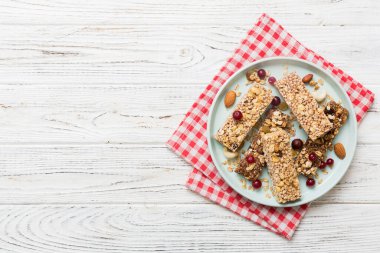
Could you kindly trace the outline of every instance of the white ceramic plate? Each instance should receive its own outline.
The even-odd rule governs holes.
[[[346,93],[333,77],[321,68],[309,62],[295,58],[285,57],[274,57],[260,60],[245,66],[228,79],[215,98],[211,107],[208,122],[207,136],[209,145],[208,145],[213,161],[219,172],[227,183],[236,191],[247,198],[255,202],[270,206],[280,207],[291,206],[295,206],[313,201],[326,193],[337,184],[346,172],[353,158],[356,146],[357,138],[357,123],[353,107]],[[236,173],[228,171],[227,166],[222,164],[226,159],[223,154],[223,146],[213,138],[218,129],[222,126],[226,119],[234,110],[240,99],[248,90],[247,81],[245,75],[246,71],[252,68],[258,69],[262,68],[268,71],[278,80],[282,77],[287,68],[288,72],[296,71],[298,75],[302,77],[311,72],[314,76],[313,80],[324,79],[324,85],[320,87],[326,90],[329,95],[336,101],[341,101],[343,106],[349,111],[349,117],[346,123],[341,129],[334,143],[341,142],[346,149],[346,155],[345,159],[341,160],[337,158],[333,151],[328,151],[327,156],[333,158],[335,162],[332,168],[327,168],[328,175],[318,172],[321,183],[316,180],[316,185],[312,188],[307,187],[305,182],[306,178],[303,176],[299,176],[301,187],[302,198],[297,201],[285,204],[280,204],[272,197],[267,199],[265,189],[255,190],[243,189],[241,181],[243,177]],[[224,105],[224,97],[227,91],[231,90],[239,83],[239,90],[242,94],[231,108],[227,109]],[[298,127],[296,120],[294,125],[296,132],[295,137],[300,138],[305,141],[307,137],[306,133]],[[272,94],[278,96],[284,101],[276,88],[268,84],[265,85],[272,90]],[[266,167],[259,178],[269,178]],[[246,142],[243,149],[247,150],[250,143]],[[311,92],[311,87],[307,86]],[[250,185],[249,180],[246,185]]]

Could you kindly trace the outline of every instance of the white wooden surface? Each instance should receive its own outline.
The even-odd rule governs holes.
[[[114,1],[2,0],[0,4],[0,209],[0,252],[148,252],[152,251],[237,252],[247,251],[300,252],[320,251],[353,252],[377,252],[380,247],[380,104],[377,100],[360,126],[357,152],[350,170],[338,186],[314,204],[300,226],[293,240],[287,241],[188,191],[184,185],[190,166],[165,148],[164,144],[192,103],[262,12],[267,12],[280,22],[297,38],[354,76],[380,96],[380,1],[363,0],[299,1],[261,1],[199,0],[177,1],[152,0],[136,1]]]

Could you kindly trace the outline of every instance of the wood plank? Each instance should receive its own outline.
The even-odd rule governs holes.
[[[1,79],[0,84],[45,84],[50,86],[59,84],[67,86],[103,84],[133,85],[150,83],[171,84],[190,84],[203,86],[209,82],[245,35],[248,26],[231,25],[226,27],[219,25],[198,26],[174,24],[170,26],[161,26],[141,25],[132,27],[124,25],[61,26],[53,25],[26,26],[22,25],[0,25],[2,36],[0,40],[1,49],[0,64]],[[373,85],[378,84],[378,75],[380,51],[375,49],[380,42],[380,30],[367,26],[359,29],[355,26],[343,27],[288,26],[290,32],[298,39],[364,83]]]
[[[138,85],[118,86],[108,85],[96,86],[81,86],[74,88],[70,86],[24,85],[0,85],[0,92],[1,96],[0,119],[2,123],[0,127],[0,144],[9,144],[76,143],[92,144],[107,143],[117,144],[122,143],[163,143],[168,139],[183,118],[189,108],[202,91],[203,87],[197,86],[187,86],[185,90],[182,85],[160,85],[148,83],[144,86]],[[376,103],[359,128],[359,143],[380,143],[380,132],[375,130],[380,127],[379,116],[379,102],[375,99]],[[371,86],[375,93],[380,95],[380,86]]]
[[[378,17],[380,5],[377,1],[365,0],[359,2],[354,0],[339,1],[284,1],[278,0],[267,2],[248,1],[248,0],[236,2],[227,0],[213,1],[205,1],[192,0],[180,3],[176,2],[169,3],[165,0],[133,1],[118,1],[111,4],[106,0],[92,1],[90,5],[86,0],[70,2],[40,0],[31,2],[9,0],[0,2],[2,11],[1,24],[23,24],[27,25],[38,24],[52,24],[56,25],[67,24],[81,24],[85,25],[97,23],[125,24],[130,26],[143,23],[156,24],[189,24],[194,25],[223,24],[227,25],[236,24],[244,24],[251,25],[262,12],[267,12],[285,24],[330,25],[352,25],[371,26],[380,24]]]
[[[184,184],[191,167],[180,158],[173,154],[166,147],[139,145],[134,144],[114,146],[87,145],[73,146],[69,145],[55,146],[42,145],[38,146],[0,146],[0,157],[2,164],[0,182],[0,204],[9,204],[28,203],[32,204],[45,203],[188,203],[210,203],[202,198],[186,189]],[[380,203],[380,186],[377,179],[380,175],[380,166],[378,162],[378,152],[380,145],[359,145],[351,167],[346,175],[339,184],[319,201],[325,203]]]
[[[313,252],[328,252],[334,244],[334,252],[377,252],[379,246],[378,237],[378,228],[380,224],[380,205],[338,205],[334,204],[326,205],[314,205],[303,220],[293,240],[289,242],[238,216],[222,208],[209,205],[98,205],[58,206],[52,205],[30,206],[0,206],[1,224],[3,230],[0,236],[0,247],[3,252],[36,252],[40,253],[61,252],[154,252],[158,251],[175,252],[193,251],[198,252],[238,252],[263,249],[267,252],[302,252],[306,249]]]

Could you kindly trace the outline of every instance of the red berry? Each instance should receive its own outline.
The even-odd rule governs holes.
[[[326,167],[326,163],[322,161],[319,166],[320,169],[324,169]]]
[[[281,99],[277,96],[274,96],[271,102],[271,103],[273,106],[277,106],[281,103]]]
[[[266,73],[264,69],[259,69],[257,73],[259,78],[262,79],[264,79],[266,77]]]
[[[256,180],[252,183],[252,186],[256,189],[257,189],[261,188],[262,184],[262,182],[258,179]]]
[[[252,163],[256,162],[255,161],[255,159],[253,155],[249,155],[246,157],[246,161],[251,164]]]
[[[316,154],[313,152],[311,153],[310,153],[308,158],[309,158],[310,161],[315,161],[317,158]]]
[[[274,85],[275,81],[276,83],[276,78],[272,76],[268,78],[268,82],[269,84]]]
[[[326,164],[330,166],[332,166],[334,164],[334,160],[332,158],[328,158],[326,161]]]
[[[293,149],[298,150],[300,150],[303,146],[303,141],[300,139],[295,139],[291,142],[293,143],[291,144]]]
[[[237,110],[233,112],[233,118],[236,120],[241,120],[243,116],[242,112],[238,110]]]
[[[311,187],[315,185],[315,180],[312,178],[308,178],[306,181],[306,185],[309,187]]]

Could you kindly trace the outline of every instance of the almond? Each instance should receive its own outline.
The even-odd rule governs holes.
[[[334,151],[336,155],[337,155],[339,159],[344,159],[346,155],[346,152],[344,147],[342,143],[338,143],[334,145]]]
[[[234,103],[236,99],[236,95],[235,91],[228,91],[225,96],[224,103],[227,108],[231,107]]]
[[[304,76],[302,80],[303,83],[309,83],[313,78],[313,74],[308,74]]]

